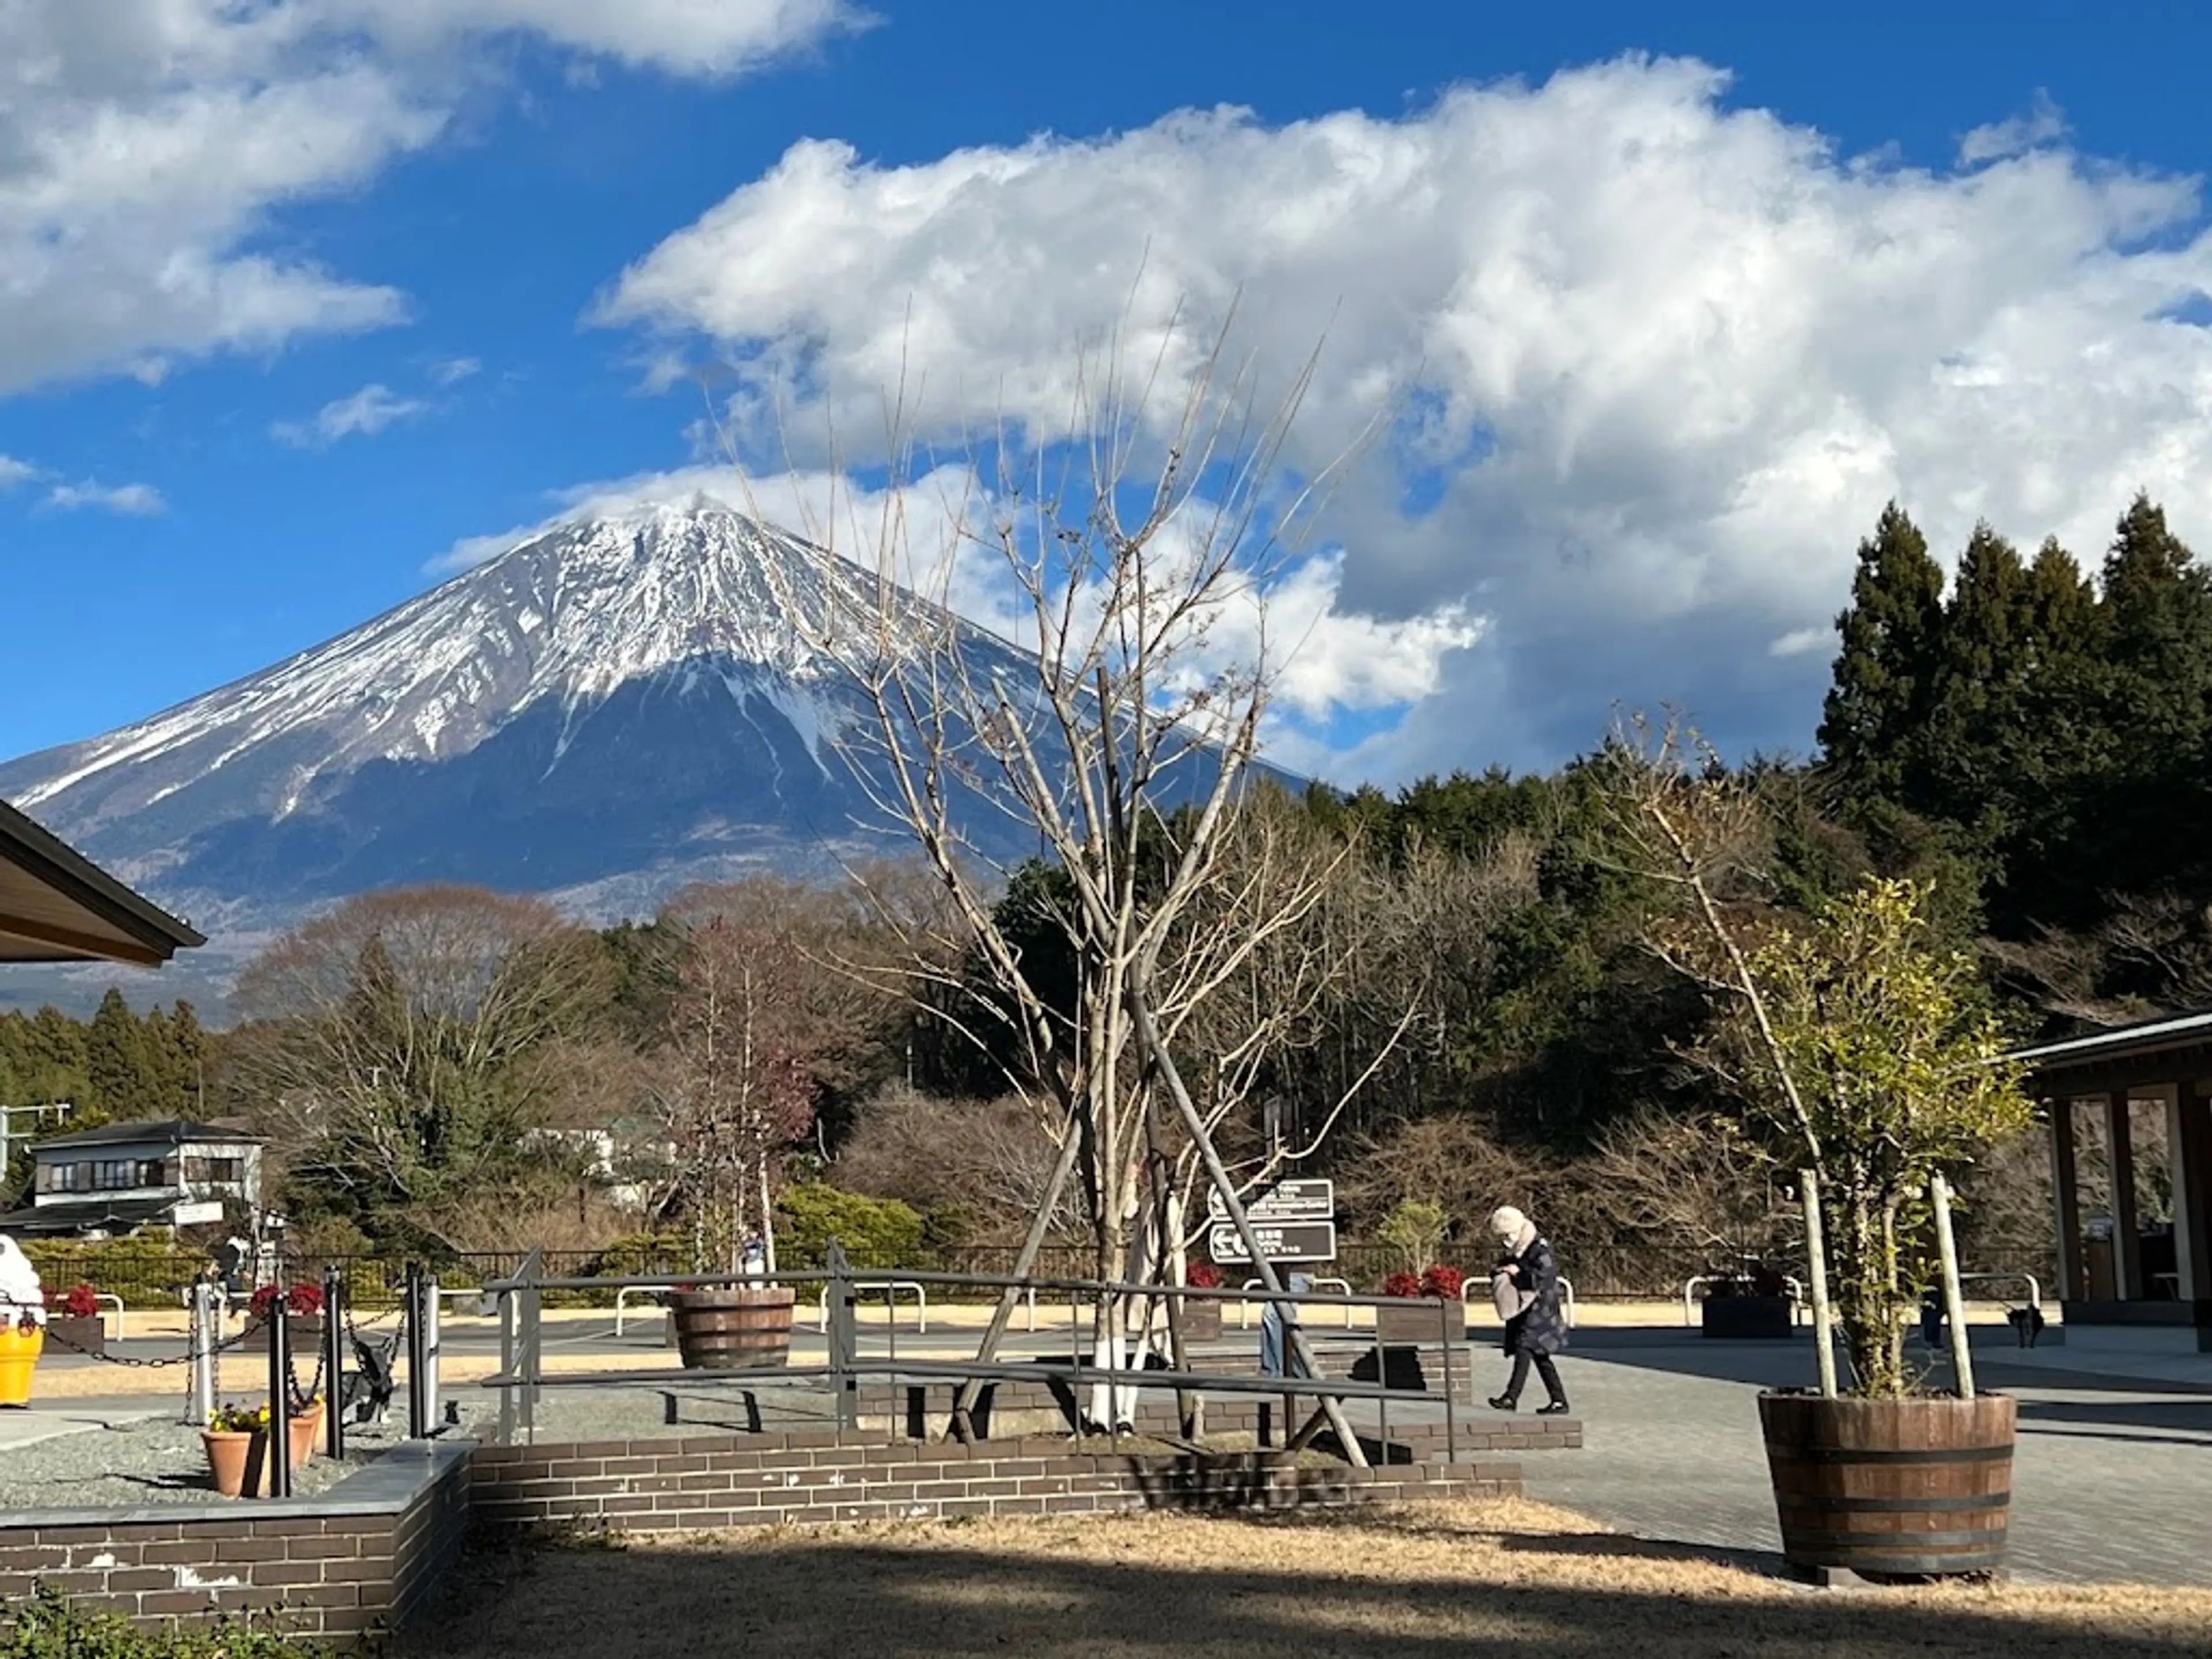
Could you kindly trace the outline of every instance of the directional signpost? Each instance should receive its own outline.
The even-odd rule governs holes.
[[[1334,1261],[1337,1254],[1334,1182],[1324,1179],[1286,1180],[1255,1194],[1244,1206],[1260,1249],[1270,1261],[1289,1263]],[[1208,1191],[1209,1255],[1217,1264],[1249,1263],[1252,1260],[1218,1192]]]

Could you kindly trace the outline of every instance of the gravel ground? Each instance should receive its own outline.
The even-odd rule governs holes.
[[[205,1455],[198,1429],[174,1421],[158,1419],[131,1422],[61,1436],[0,1453],[0,1515],[27,1510],[182,1504],[230,1504],[210,1486]],[[349,1435],[346,1460],[334,1462],[319,1451],[295,1474],[295,1492],[303,1496],[325,1492],[394,1443],[405,1431],[404,1414],[381,1434],[365,1429]]]

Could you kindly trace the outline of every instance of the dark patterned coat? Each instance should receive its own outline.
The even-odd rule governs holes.
[[[1559,1269],[1549,1242],[1539,1236],[1523,1252],[1502,1265],[1511,1267],[1515,1285],[1524,1291],[1534,1291],[1534,1300],[1526,1310],[1504,1325],[1503,1349],[1506,1353],[1555,1354],[1568,1346],[1568,1333],[1562,1310]]]

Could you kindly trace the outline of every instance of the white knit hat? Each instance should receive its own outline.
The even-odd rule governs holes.
[[[1519,1236],[1527,1224],[1527,1217],[1518,1209],[1509,1206],[1500,1207],[1493,1212],[1489,1220],[1489,1227],[1494,1234],[1509,1243]]]

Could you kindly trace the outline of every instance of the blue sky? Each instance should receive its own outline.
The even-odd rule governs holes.
[[[455,544],[541,522],[580,490],[696,468],[696,386],[649,389],[655,355],[820,354],[825,382],[858,394],[882,323],[946,281],[949,368],[1003,378],[1096,323],[1096,265],[1125,294],[1143,256],[1201,299],[1249,278],[1263,341],[1346,319],[1347,399],[1363,369],[1406,366],[1446,410],[1448,466],[1348,507],[1297,759],[1344,779],[1555,759],[1594,735],[1610,701],[1682,698],[1735,742],[1806,745],[1854,540],[1893,491],[1954,540],[1982,512],[2023,542],[2057,530],[2086,553],[2138,485],[2166,499],[2185,535],[2212,536],[2203,227],[2191,182],[2209,161],[2200,98],[2212,22],[2193,5],[1905,5],[1508,8],[1456,3],[1125,3],[1109,9],[878,0],[861,21],[828,0],[665,0],[617,28],[583,0],[456,1],[436,27],[410,0],[264,0],[204,12],[190,40],[157,39],[152,9],[118,0],[102,40],[65,0],[33,0],[0,16],[0,63],[56,54],[63,91],[0,75],[0,147],[33,159],[0,179],[0,289],[45,284],[0,345],[0,551],[11,605],[0,757],[91,735],[269,664],[420,591]],[[230,151],[222,118],[240,12],[294,27],[254,67],[258,87],[296,85],[329,131],[271,124],[307,160]],[[219,289],[273,267],[319,289],[250,307],[173,297],[194,262]],[[1258,251],[1231,227],[1269,190],[1322,228]],[[1663,233],[1717,213],[1739,273],[1700,270]],[[1553,94],[1440,109],[1453,88],[1565,72]],[[1721,92],[1616,59],[1631,51],[1692,57],[1730,76]],[[1373,191],[1367,164],[1437,176],[1337,218],[1333,190]],[[167,144],[179,181],[144,204],[131,144]],[[958,156],[1016,157],[1040,133],[1091,143],[1045,148],[1016,186]],[[1230,103],[1255,112],[1243,128],[1159,129],[1171,112]],[[1462,242],[1447,222],[1518,200],[1512,224]],[[1620,121],[1618,179],[1573,153],[1578,127],[1601,149]],[[803,139],[849,145],[805,170],[784,163]],[[120,159],[83,163],[97,122]],[[988,271],[942,271],[986,240]],[[1592,390],[1649,371],[1648,397]],[[1901,245],[1911,269],[1862,278]],[[902,221],[908,185],[937,205]],[[1652,228],[1618,232],[1632,199]]]

